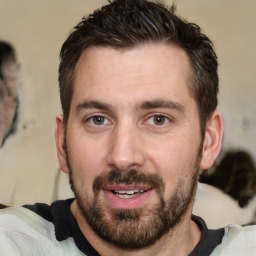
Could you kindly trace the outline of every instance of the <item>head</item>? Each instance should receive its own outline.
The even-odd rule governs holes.
[[[59,162],[62,170],[69,173],[71,185],[74,191],[81,221],[92,229],[98,237],[122,249],[136,249],[152,245],[166,234],[172,232],[190,219],[199,169],[211,166],[220,149],[222,134],[222,124],[220,116],[216,110],[218,89],[217,60],[210,40],[200,32],[200,28],[177,17],[172,9],[144,0],[117,0],[102,8],[80,22],[63,45],[60,56],[59,81],[63,115],[57,116],[56,138]]]
[[[218,91],[218,75],[217,70],[218,66],[217,59],[212,43],[207,36],[202,33],[199,26],[188,22],[175,15],[174,11],[174,7],[168,8],[160,4],[143,0],[117,0],[101,8],[88,17],[83,19],[74,29],[62,47],[60,55],[59,81],[61,102],[65,123],[67,122],[69,116],[70,106],[72,100],[75,68],[78,61],[82,53],[88,48],[93,46],[110,47],[117,49],[127,49],[149,43],[161,43],[174,46],[184,50],[188,56],[192,71],[191,84],[189,89],[191,94],[197,102],[202,135],[204,135],[205,124],[216,108],[218,103],[217,97]]]
[[[18,105],[18,72],[16,59],[15,52],[14,48],[7,42],[0,41],[0,146],[2,146],[9,135],[13,134],[16,130],[16,126]]]

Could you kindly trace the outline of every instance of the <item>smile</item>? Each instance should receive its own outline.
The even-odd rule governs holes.
[[[131,190],[125,191],[116,190],[112,191],[117,197],[122,198],[131,198],[139,195],[145,192],[145,190]]]
[[[139,208],[148,203],[150,200],[152,194],[155,190],[149,187],[141,186],[137,187],[133,185],[134,186],[120,185],[114,185],[104,189],[102,191],[105,198],[105,203],[109,205],[111,208],[120,209],[132,209]]]

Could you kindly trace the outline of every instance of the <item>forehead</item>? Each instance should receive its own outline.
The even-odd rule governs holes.
[[[184,50],[171,45],[159,44],[148,44],[139,46],[129,49],[116,49],[109,47],[91,47],[85,50],[81,56],[76,66],[74,80],[74,93],[73,98],[76,99],[95,97],[100,100],[107,97],[104,97],[112,92],[112,97],[118,95],[124,99],[140,97],[153,97],[162,98],[169,93],[177,97],[183,94],[190,95],[189,90],[189,86],[191,83],[191,69],[188,57]]]

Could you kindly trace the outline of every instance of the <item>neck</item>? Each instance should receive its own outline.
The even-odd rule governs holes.
[[[195,222],[191,221],[191,216],[192,206],[191,208],[184,217],[182,222],[174,229],[171,230],[165,235],[151,246],[149,247],[136,250],[124,250],[116,247],[104,241],[93,232],[90,227],[84,219],[75,200],[71,205],[71,210],[84,236],[91,245],[100,255],[105,256],[153,256],[157,255],[166,256],[172,255],[187,256],[194,248],[200,240],[201,232]]]

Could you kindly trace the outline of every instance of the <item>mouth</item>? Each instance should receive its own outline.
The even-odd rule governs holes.
[[[146,192],[148,190],[141,190],[135,189],[137,190],[112,190],[112,193],[117,196],[117,197],[126,199],[134,197]]]
[[[120,209],[130,209],[139,208],[143,206],[149,199],[151,194],[154,189],[140,186],[133,186],[118,185],[109,187],[103,189],[103,191],[106,201],[111,208]]]

